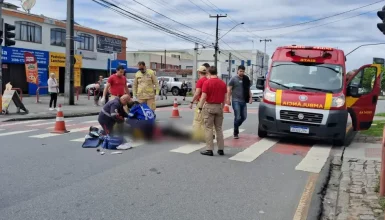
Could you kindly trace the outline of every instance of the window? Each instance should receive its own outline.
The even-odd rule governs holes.
[[[151,63],[151,67],[152,69],[156,69],[157,67],[157,63]]]
[[[66,45],[66,30],[64,29],[56,28],[52,28],[51,31],[51,45],[60,46],[65,47]]]
[[[15,24],[15,39],[17,40],[31,42],[38,43],[42,43],[42,27],[39,25],[33,23],[22,21],[16,21]]]
[[[280,89],[295,89],[308,91],[315,92],[328,92],[337,93],[342,90],[342,67],[338,65],[327,64],[307,63],[281,62],[274,62],[270,73],[269,86],[273,88]]]
[[[352,85],[358,86],[359,88],[359,94],[361,95],[370,93],[373,90],[375,81],[376,80],[377,68],[373,67],[366,67],[368,68],[361,69],[359,73],[354,77],[350,83]]]
[[[93,51],[94,49],[94,37],[90,35],[86,34],[79,34],[78,37],[82,39],[80,43],[79,44],[79,48],[77,49],[86,50]]]

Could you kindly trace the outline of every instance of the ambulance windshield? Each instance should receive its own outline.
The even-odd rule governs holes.
[[[270,73],[269,84],[270,88],[283,89],[291,89],[303,91],[316,92],[326,92],[337,93],[342,90],[343,76],[343,71],[341,66],[337,65],[327,64],[305,63],[283,62],[274,62]]]

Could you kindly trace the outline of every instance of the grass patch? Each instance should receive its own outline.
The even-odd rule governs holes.
[[[373,121],[372,125],[371,125],[370,129],[363,131],[360,132],[360,133],[368,136],[381,137],[382,137],[384,127],[385,123],[385,121]]]
[[[378,113],[374,116],[385,117],[385,112],[381,113]]]
[[[380,176],[379,175],[377,181],[374,191],[377,193],[379,193],[380,189]]]
[[[379,205],[381,206],[382,210],[385,210],[385,197],[380,197],[379,200]]]

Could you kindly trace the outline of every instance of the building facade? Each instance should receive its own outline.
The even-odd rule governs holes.
[[[16,44],[11,47],[2,47],[2,54],[3,84],[10,82],[14,87],[22,89],[23,93],[34,95],[38,87],[44,87],[40,90],[40,94],[46,93],[48,89],[44,89],[47,83],[49,73],[55,73],[59,82],[59,89],[61,93],[64,92],[65,58],[66,34],[66,22],[43,16],[30,14],[11,8],[2,8],[4,22],[15,26],[15,38]],[[108,76],[107,67],[110,59],[126,61],[126,44],[127,38],[103,32],[75,24],[75,60],[74,81],[75,87],[80,87],[85,88],[85,86],[96,81],[99,75]],[[24,60],[24,52],[30,52],[35,55],[38,62],[39,80],[39,85],[27,83],[26,78]]]

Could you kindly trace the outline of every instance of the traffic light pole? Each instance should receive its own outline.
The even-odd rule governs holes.
[[[70,105],[74,105],[75,98],[74,97],[74,38],[73,40],[74,34],[74,0],[67,0],[67,8],[66,31],[66,63],[65,72],[66,70],[65,77],[65,89],[64,93],[65,97],[65,101]]]

